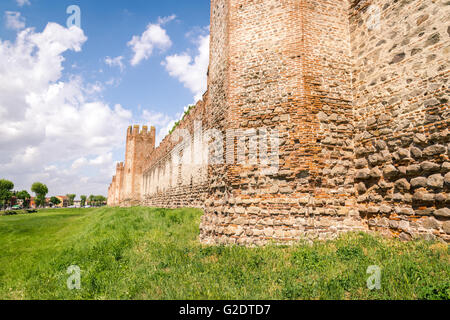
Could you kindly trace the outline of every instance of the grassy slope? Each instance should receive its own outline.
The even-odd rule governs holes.
[[[169,210],[143,208],[125,209],[104,209],[44,211],[33,215],[0,217],[0,299],[425,299],[450,299],[450,265],[448,245],[419,242],[406,243],[378,238],[363,234],[343,236],[338,240],[325,243],[318,242],[311,246],[253,248],[227,247],[205,247],[198,244],[198,228],[201,212],[191,209]],[[82,273],[82,291],[69,291],[66,286],[67,267],[74,264],[80,266]],[[369,291],[366,286],[367,275],[366,271],[369,265],[378,265],[382,267],[382,289],[378,291]]]

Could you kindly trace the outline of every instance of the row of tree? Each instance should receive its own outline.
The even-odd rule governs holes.
[[[81,201],[80,202],[80,206],[83,207],[87,205],[94,206],[99,206],[104,205],[107,200],[104,196],[98,196],[90,195],[88,198],[85,194],[80,196]],[[66,195],[68,202],[68,206],[73,206],[75,201],[76,195],[74,194],[68,194]],[[61,204],[61,200],[57,197],[52,197],[49,202],[56,206],[57,205]]]
[[[103,196],[100,195],[98,196],[91,195],[87,200],[88,200],[88,204],[92,206],[101,206],[105,204],[107,200],[107,198]],[[82,200],[83,202],[83,199]]]
[[[0,179],[0,209],[12,204],[12,199],[14,198],[22,200],[23,206],[27,208],[30,206],[31,196],[26,190],[20,191],[13,191],[14,187],[14,183],[8,180]],[[44,207],[47,205],[46,200],[46,196],[48,193],[48,188],[44,183],[36,182],[31,186],[31,191],[35,193],[35,207]],[[83,207],[87,205],[94,206],[101,206],[105,204],[107,200],[104,196],[99,196],[91,195],[88,197],[82,194],[80,206]],[[73,206],[75,201],[76,195],[74,194],[68,194],[66,195],[69,206]],[[57,197],[50,197],[50,203],[55,206],[61,204],[61,200]]]
[[[1,208],[6,207],[11,204],[14,197],[23,201],[24,206],[28,207],[30,203],[31,196],[26,190],[18,191],[13,191],[14,187],[14,183],[8,180],[2,179],[0,181],[0,204]],[[45,197],[48,192],[48,188],[43,184],[38,182],[33,184],[31,189],[36,195],[35,201],[37,206],[42,203],[45,203]]]

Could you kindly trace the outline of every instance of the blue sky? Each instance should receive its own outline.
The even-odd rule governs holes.
[[[16,189],[28,189],[32,182],[41,181],[48,184],[51,194],[80,193],[105,194],[116,161],[123,161],[126,126],[134,124],[156,125],[159,141],[165,135],[168,127],[179,118],[184,108],[195,101],[205,91],[210,11],[210,0],[183,1],[177,0],[154,1],[144,0],[123,1],[91,0],[2,0],[0,4],[0,59],[9,62],[0,65],[0,136],[0,148],[5,151],[0,157],[0,178],[8,178],[16,184]],[[69,16],[65,10],[71,5],[78,5],[81,11],[81,32],[68,28],[66,22]]]

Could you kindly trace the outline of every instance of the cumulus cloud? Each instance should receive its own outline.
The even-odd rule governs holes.
[[[31,5],[30,1],[28,0],[16,0],[16,3],[21,7],[27,5]]]
[[[120,70],[123,71],[125,67],[123,62],[121,61],[125,58],[123,56],[119,56],[114,58],[112,58],[108,56],[108,57],[105,58],[105,63],[111,67],[119,67]]]
[[[123,147],[125,130],[132,118],[132,113],[120,105],[110,106],[94,96],[100,89],[97,84],[91,85],[84,83],[82,78],[73,76],[63,82],[62,78],[64,55],[67,51],[81,51],[82,46],[87,39],[82,30],[74,26],[69,29],[50,22],[41,33],[30,28],[19,32],[14,42],[0,40],[0,151],[0,177],[12,180],[16,185],[16,189],[29,189],[33,181],[42,181],[48,185],[51,194],[82,193],[105,194],[114,170],[112,152]]]
[[[196,43],[198,47],[197,50],[197,54],[194,58],[188,53],[177,54],[166,57],[165,61],[163,63],[170,76],[176,78],[187,88],[194,94],[194,101],[200,100],[207,87],[207,71],[209,63],[209,35],[202,35],[197,38]]]
[[[22,17],[20,12],[5,11],[5,23],[7,28],[9,29],[16,30],[20,30],[25,28],[25,19]]]
[[[196,28],[186,34],[187,37],[192,37],[195,33],[197,36],[193,41],[197,46],[197,54],[194,58],[187,52],[181,54],[169,56],[162,63],[171,76],[176,78],[186,86],[194,95],[195,102],[201,99],[207,87],[207,71],[209,63],[209,35],[204,35],[209,31],[209,27],[203,28]],[[158,144],[166,137],[177,121],[181,120],[184,114],[188,109],[190,105],[186,105],[182,113],[181,111],[174,116],[170,116],[164,113],[144,110],[141,117],[151,125],[155,126],[157,131],[157,136],[156,140]],[[198,36],[198,33],[202,34]]]
[[[163,18],[159,18],[157,24],[149,24],[144,32],[141,36],[133,36],[131,41],[129,41],[127,45],[131,48],[134,53],[133,57],[130,62],[132,66],[137,66],[141,62],[150,58],[155,48],[162,51],[166,50],[172,46],[172,42],[165,29],[162,28],[162,26],[176,18],[173,14],[172,16]]]
[[[100,155],[97,157],[89,161],[89,162],[91,165],[100,166],[111,164],[113,160],[111,151],[110,153]]]

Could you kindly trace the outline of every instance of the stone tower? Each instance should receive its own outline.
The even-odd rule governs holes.
[[[211,11],[211,55],[209,81],[209,94],[213,119],[221,128],[232,129],[243,134],[234,141],[236,150],[240,139],[247,143],[244,165],[240,164],[235,154],[234,164],[213,168],[210,194],[214,197],[212,202],[224,205],[207,207],[202,226],[201,238],[206,242],[217,242],[217,237],[223,237],[223,242],[229,242],[232,237],[245,241],[241,234],[246,230],[232,220],[247,223],[253,218],[262,222],[266,216],[268,221],[282,227],[276,228],[261,224],[260,230],[267,230],[266,234],[257,234],[267,238],[274,237],[288,239],[297,236],[288,229],[295,229],[296,219],[311,214],[310,225],[306,224],[306,233],[322,231],[321,236],[326,237],[336,231],[328,228],[332,224],[336,230],[365,230],[364,224],[359,224],[353,196],[353,181],[351,175],[353,164],[353,118],[351,80],[351,52],[347,1],[323,0],[269,0],[259,1],[237,0],[213,0]],[[279,136],[279,170],[272,175],[261,174],[261,150],[256,154],[249,152],[252,135],[261,129],[277,131]],[[301,227],[294,232],[305,232]],[[257,161],[252,166],[251,157]],[[227,149],[227,156],[234,151]]]
[[[140,132],[140,127],[137,125],[133,127],[130,126],[127,131],[126,150],[126,154],[123,172],[123,185],[120,200],[117,202],[123,205],[130,206],[139,204],[141,200],[141,193],[143,170],[146,155],[150,154],[155,148],[155,135],[156,131],[154,127],[149,128],[145,125]]]

